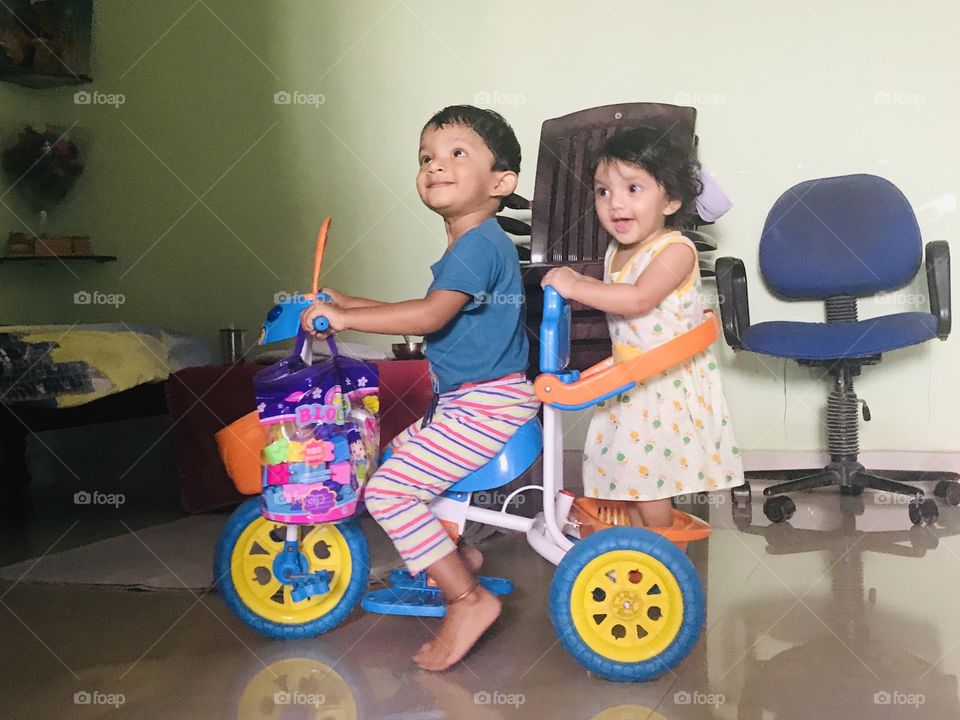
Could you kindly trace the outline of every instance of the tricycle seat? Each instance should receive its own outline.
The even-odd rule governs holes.
[[[542,451],[543,445],[542,428],[539,418],[535,416],[520,427],[500,451],[486,464],[449,488],[447,492],[472,492],[495,489],[509,483],[531,467]]]

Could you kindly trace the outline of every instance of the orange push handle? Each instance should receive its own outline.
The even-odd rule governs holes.
[[[698,326],[655,348],[627,361],[618,363],[610,358],[584,371],[577,382],[564,383],[554,374],[542,374],[534,381],[535,393],[542,402],[566,409],[579,409],[626,390],[654,375],[678,364],[705,350],[719,338],[721,324],[713,311],[705,311],[703,320]]]
[[[322,223],[317,237],[315,249],[314,266],[312,289],[313,296],[316,297],[319,289],[319,278],[321,265],[324,252],[327,234],[333,218],[328,216]]]

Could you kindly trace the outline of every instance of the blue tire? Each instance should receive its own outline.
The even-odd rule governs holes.
[[[283,548],[283,525],[264,519],[260,512],[260,497],[252,497],[238,507],[230,517],[218,541],[213,568],[216,585],[228,608],[247,626],[268,637],[287,639],[313,637],[336,627],[356,608],[368,584],[369,572],[369,550],[363,531],[353,521],[314,526],[302,531],[301,550],[312,568],[329,569],[332,573],[329,594],[293,603],[288,586],[284,586],[273,574],[273,560]]]
[[[695,569],[683,551],[657,533],[637,528],[613,528],[600,531],[577,543],[559,564],[550,588],[550,609],[551,619],[562,645],[586,669],[607,680],[620,681],[643,681],[657,678],[675,667],[691,652],[699,637],[705,619],[705,601],[701,584]]]

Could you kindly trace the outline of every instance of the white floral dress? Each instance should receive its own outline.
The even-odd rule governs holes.
[[[646,380],[629,391],[596,405],[584,448],[583,475],[586,496],[617,500],[657,500],[694,492],[726,489],[744,483],[741,457],[735,439],[714,356],[709,349],[684,363]],[[606,314],[616,362],[626,361],[687,331],[702,321],[703,307],[699,270],[696,266],[689,279],[646,315],[634,317]],[[691,241],[675,230],[655,240],[648,248],[636,251],[619,272],[610,271],[617,247],[613,242],[606,252],[604,282],[634,283],[656,255],[671,244],[685,244],[696,252]]]

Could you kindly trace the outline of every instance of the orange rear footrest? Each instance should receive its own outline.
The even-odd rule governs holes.
[[[684,550],[687,543],[709,537],[711,530],[710,525],[703,520],[677,509],[672,509],[673,521],[671,527],[647,527],[643,525],[639,515],[637,502],[633,501],[621,501],[582,497],[578,497],[574,501],[571,511],[572,518],[580,525],[580,537],[584,538],[595,532],[615,527],[639,527],[661,535]]]

